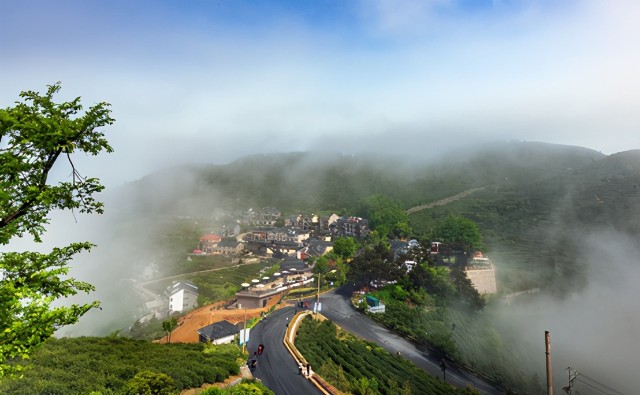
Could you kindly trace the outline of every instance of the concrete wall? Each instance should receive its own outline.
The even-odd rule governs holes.
[[[481,294],[492,294],[497,293],[497,286],[496,282],[495,271],[492,264],[490,268],[476,269],[468,269],[465,271],[467,276],[471,281],[475,289]]]
[[[281,297],[282,293],[279,292],[274,294],[266,295],[262,297],[248,296],[244,295],[236,294],[237,302],[239,305],[238,309],[249,309],[264,308],[268,308],[276,304]]]
[[[193,293],[181,290],[170,296],[169,309],[170,313],[177,312],[183,312],[191,309],[197,307],[197,295]]]

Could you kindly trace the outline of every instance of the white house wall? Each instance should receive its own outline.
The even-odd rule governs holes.
[[[229,336],[214,340],[212,343],[217,345],[220,344],[226,344],[230,343],[234,341],[235,335],[231,335]]]
[[[169,309],[169,313],[176,312],[181,312],[197,307],[197,295],[191,292],[186,292],[183,288],[170,296]]]
[[[170,312],[182,312],[184,304],[184,290],[180,290],[170,296],[169,308]]]

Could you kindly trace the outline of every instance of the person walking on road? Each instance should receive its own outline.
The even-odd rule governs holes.
[[[300,361],[298,366],[299,374],[300,375],[302,375],[303,367],[303,365]]]

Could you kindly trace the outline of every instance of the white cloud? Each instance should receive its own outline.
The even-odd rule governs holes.
[[[282,151],[308,149],[339,140],[347,153],[369,145],[380,147],[378,140],[405,133],[427,140],[457,135],[455,140],[493,138],[536,140],[585,146],[610,153],[638,147],[635,135],[640,119],[635,108],[640,95],[640,79],[636,78],[640,56],[633,46],[640,34],[638,5],[633,2],[604,3],[600,1],[557,3],[545,2],[510,2],[467,13],[455,1],[407,2],[382,1],[359,3],[352,27],[330,31],[294,17],[287,21],[285,10],[264,25],[235,27],[203,16],[186,25],[175,21],[190,22],[184,14],[168,19],[171,9],[124,17],[114,8],[102,19],[83,8],[82,15],[65,14],[65,23],[71,26],[81,17],[95,22],[100,29],[83,32],[75,46],[68,44],[44,45],[38,40],[19,36],[14,46],[3,40],[8,55],[0,81],[0,104],[11,103],[21,89],[42,89],[44,85],[61,80],[65,97],[80,95],[89,103],[104,100],[112,103],[117,122],[108,132],[117,152],[106,159],[90,158],[100,175],[114,182],[136,178],[156,168],[191,161],[224,162],[255,151]],[[61,42],[75,29],[68,27],[51,30],[51,43]],[[36,31],[52,25],[43,18],[34,19],[45,26],[32,26]],[[110,25],[121,17],[126,22],[120,27]]]

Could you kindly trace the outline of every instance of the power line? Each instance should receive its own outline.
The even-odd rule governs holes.
[[[607,385],[596,380],[588,376],[581,372],[580,375],[582,377],[595,383],[601,387],[602,387],[616,394],[620,395],[624,395],[624,394]]]
[[[576,378],[576,381],[580,382],[583,384],[596,390],[603,394],[607,395],[611,395],[613,394],[604,391],[599,388],[584,381],[578,378]]]
[[[569,367],[566,369],[569,373],[569,386],[562,388],[567,394],[571,394],[576,381],[581,383],[606,395],[624,395],[624,394],[611,387],[576,370]],[[584,381],[586,380],[591,382]]]

